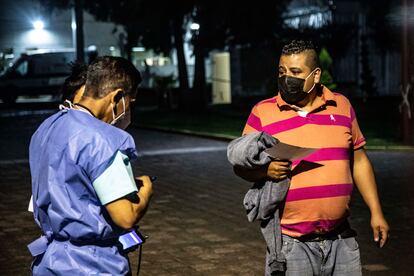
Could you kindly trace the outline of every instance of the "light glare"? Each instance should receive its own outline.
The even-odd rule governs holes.
[[[192,23],[190,27],[192,31],[193,30],[199,30],[200,29],[200,25],[197,23]]]
[[[37,21],[33,22],[33,26],[35,30],[42,30],[44,27],[44,23],[40,20],[35,20]]]

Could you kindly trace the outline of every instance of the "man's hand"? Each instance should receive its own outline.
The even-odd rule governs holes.
[[[389,237],[389,226],[384,217],[385,216],[380,215],[376,215],[371,217],[371,226],[373,230],[374,241],[378,244],[381,249],[386,243]]]
[[[276,181],[279,181],[284,179],[288,177],[288,175],[291,170],[291,162],[289,161],[273,161],[268,165],[267,170],[267,177]]]
[[[151,198],[153,191],[152,184],[151,180],[149,176],[143,175],[145,176],[140,176],[135,178],[137,181],[139,191],[138,194],[140,197],[141,200],[143,196],[144,197],[143,199],[147,201]]]

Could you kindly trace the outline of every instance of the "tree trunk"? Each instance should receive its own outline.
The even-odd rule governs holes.
[[[412,40],[409,34],[412,32],[412,28],[409,24],[408,17],[408,8],[412,2],[412,0],[402,0],[402,11],[403,15],[402,26],[402,47],[401,56],[402,68],[401,87],[402,101],[400,106],[401,116],[401,131],[402,141],[406,144],[414,144],[414,118],[413,109],[414,105],[412,104],[414,99],[413,93],[414,89],[414,83],[413,78],[409,78],[412,76],[414,66],[411,60],[413,53],[410,46],[413,45]]]
[[[138,39],[138,37],[136,29],[135,30],[134,26],[127,26],[126,28],[127,34],[127,38],[126,51],[127,59],[132,62],[132,48],[137,45]]]
[[[179,79],[179,81],[180,89],[184,90],[188,90],[189,87],[188,82],[188,77],[187,66],[184,51],[183,33],[182,22],[182,17],[177,16],[173,21],[174,43],[175,49],[176,47],[178,65]]]
[[[176,16],[173,20],[172,24],[174,39],[174,45],[176,50],[177,56],[178,67],[179,87],[179,97],[178,108],[181,110],[185,109],[186,104],[185,103],[189,93],[188,74],[187,69],[187,65],[184,52],[183,30],[182,26],[183,22],[183,16]]]
[[[83,21],[83,0],[76,0],[74,1],[75,5],[74,10],[75,14],[76,30],[76,55],[77,61],[82,62],[82,63],[85,61],[84,56],[85,56],[84,51],[84,42]]]
[[[194,77],[193,88],[195,99],[195,103],[197,108],[205,109],[207,106],[206,84],[205,71],[205,56],[204,52],[205,50],[204,46],[202,42],[202,38],[200,36],[195,38],[194,43],[195,60]]]

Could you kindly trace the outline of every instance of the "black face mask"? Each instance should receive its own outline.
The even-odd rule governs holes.
[[[290,104],[296,104],[300,102],[306,98],[309,95],[308,92],[303,91],[304,85],[306,80],[313,72],[311,72],[306,79],[299,78],[284,75],[278,78],[278,88],[281,94],[282,99],[286,102]],[[309,90],[310,92],[313,88],[313,87]]]

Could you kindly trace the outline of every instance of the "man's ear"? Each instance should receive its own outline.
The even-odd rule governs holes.
[[[119,103],[123,96],[123,90],[121,89],[116,89],[108,94],[110,98],[109,100],[113,105],[114,113],[117,114],[117,104]]]
[[[110,97],[111,102],[115,105],[118,104],[124,95],[123,90],[121,89],[117,89],[111,92],[110,93],[111,96]]]
[[[322,71],[321,68],[319,68],[319,67],[315,69],[314,78],[314,82],[316,83],[320,83]]]

